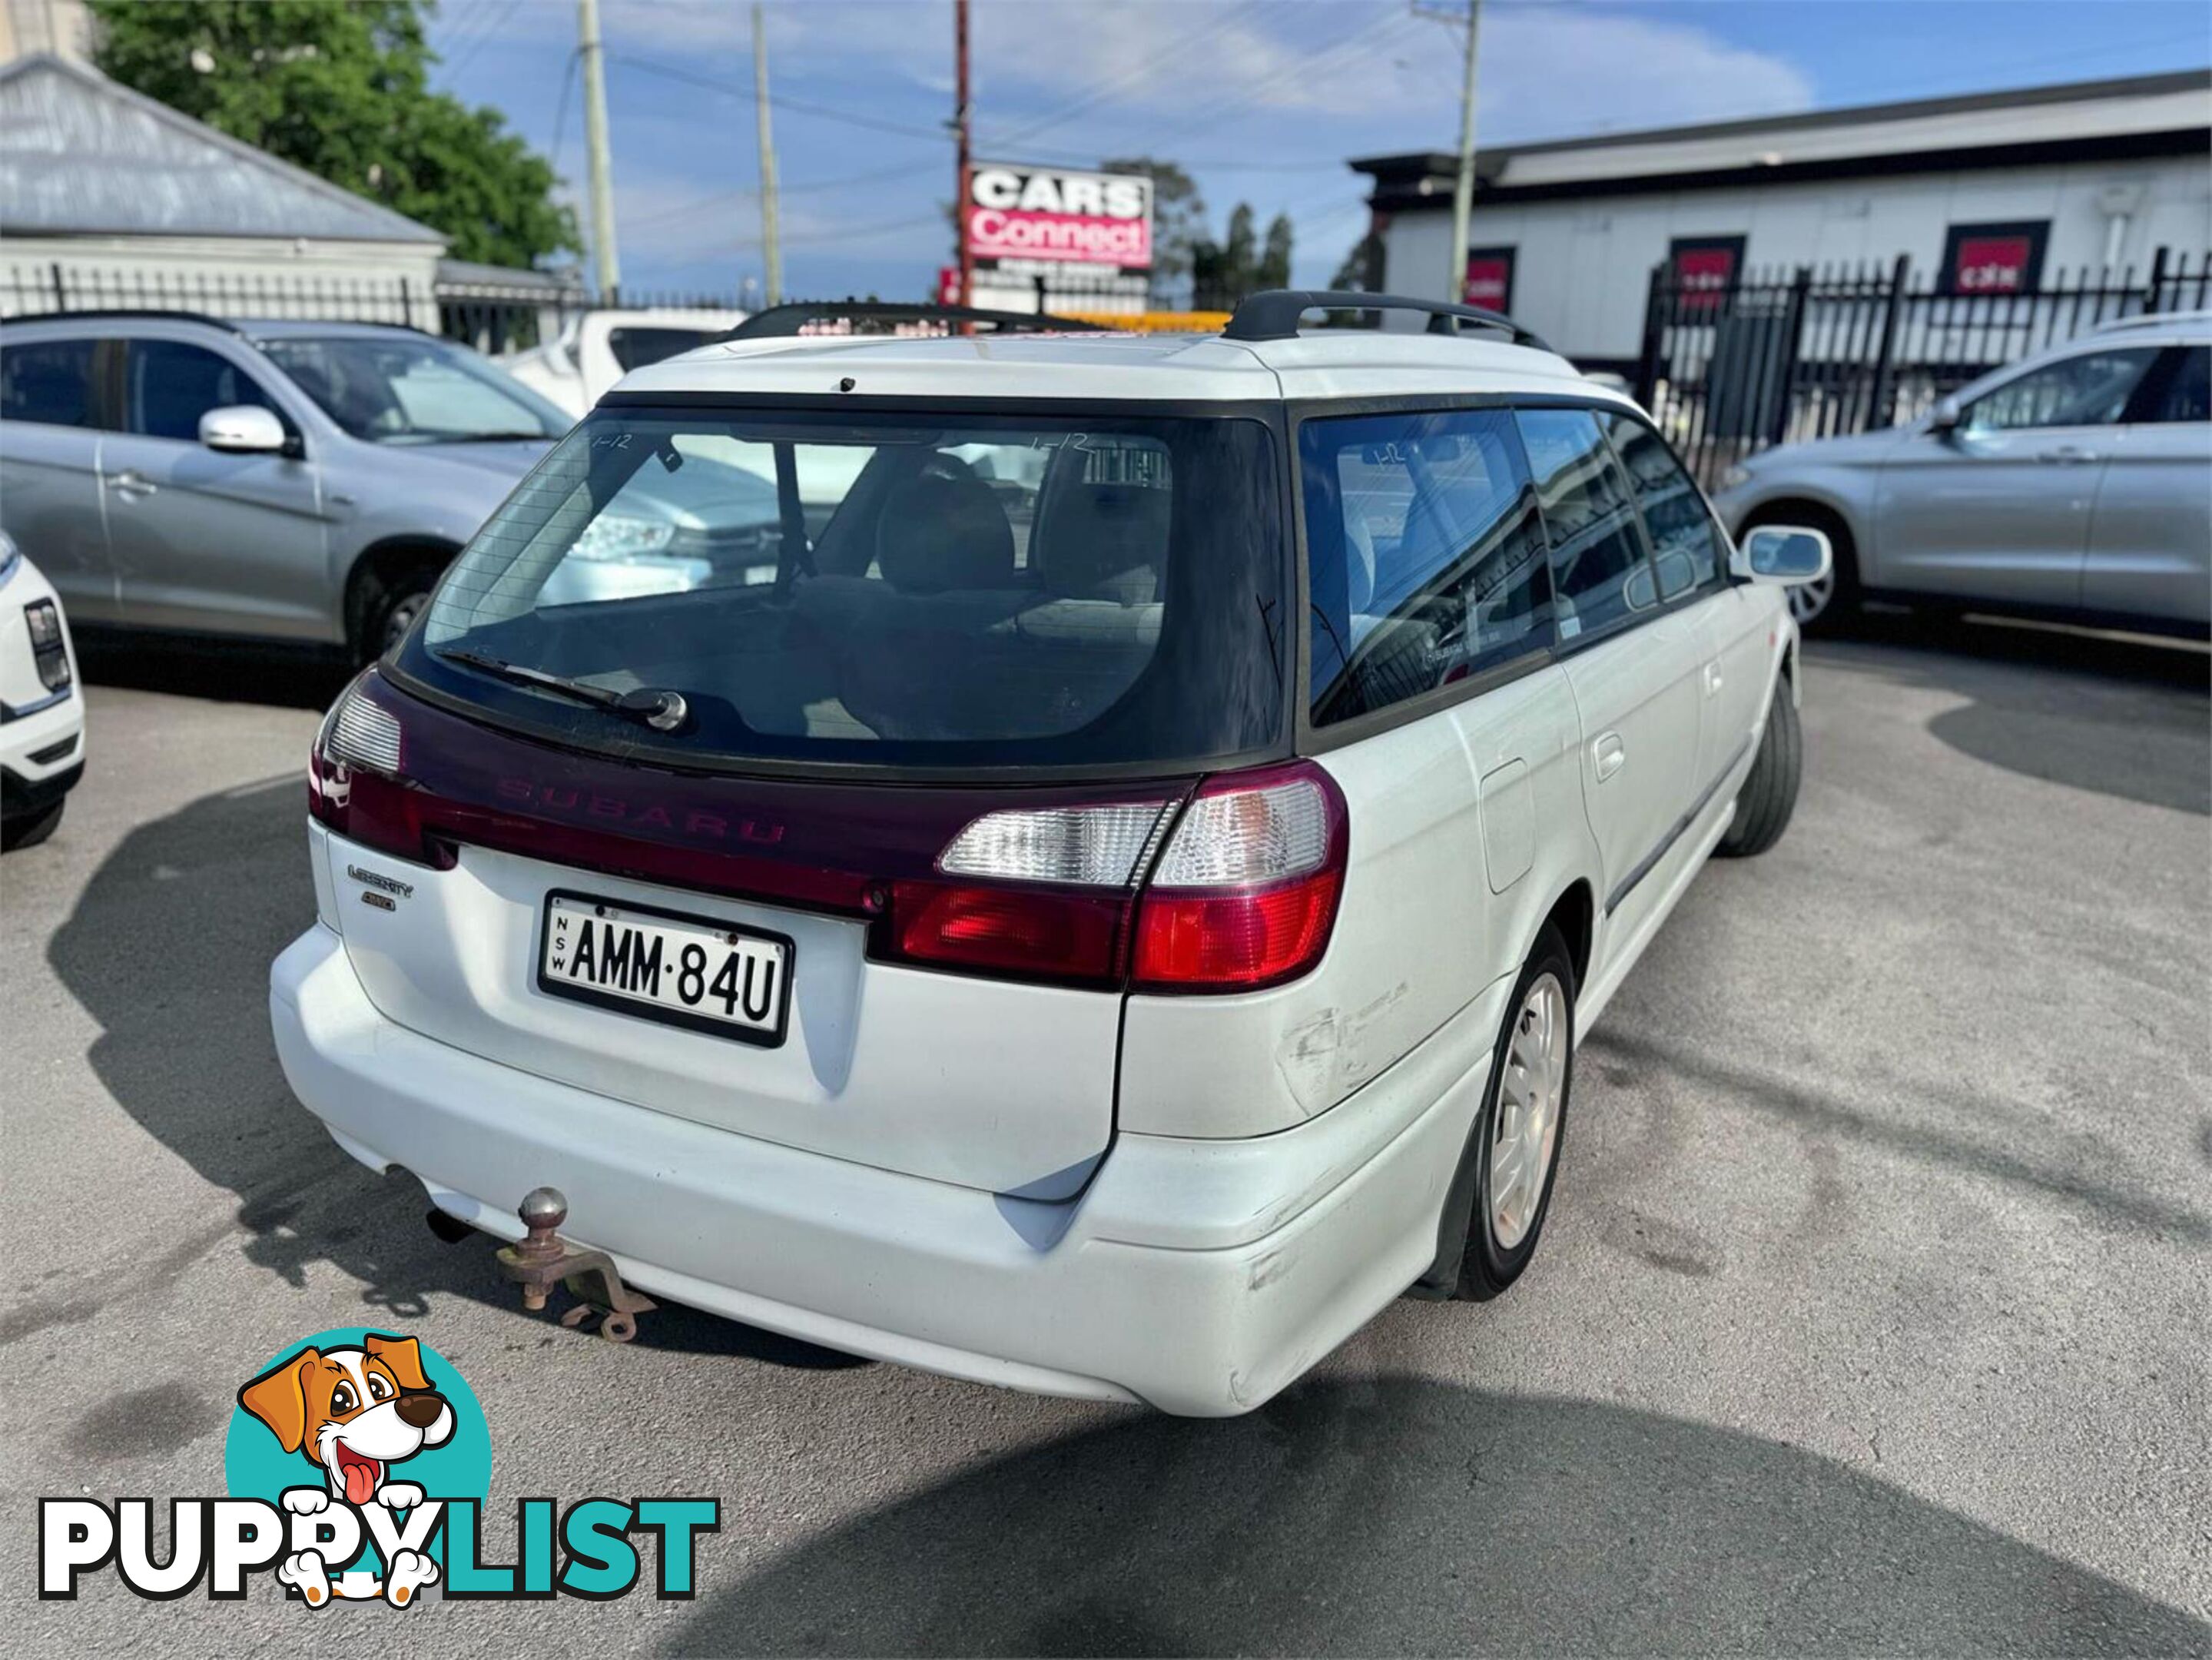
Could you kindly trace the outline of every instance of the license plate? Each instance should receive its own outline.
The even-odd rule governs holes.
[[[794,946],[785,937],[750,928],[568,893],[554,893],[547,898],[538,978],[541,990],[629,1014],[763,1046],[780,1045],[786,1035]]]

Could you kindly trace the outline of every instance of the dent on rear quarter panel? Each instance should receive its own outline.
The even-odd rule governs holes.
[[[1255,1136],[1292,1127],[1327,1110],[1389,1069],[1501,976],[1516,970],[1542,915],[1565,885],[1559,828],[1586,841],[1574,768],[1579,734],[1563,677],[1547,668],[1438,714],[1328,752],[1319,759],[1344,790],[1352,821],[1348,873],[1334,931],[1320,968],[1300,982],[1236,998],[1132,996],[1126,1013],[1117,1122],[1131,1132],[1201,1137]],[[1474,781],[1517,758],[1524,763],[1535,842],[1528,873],[1498,897],[1489,892]]]

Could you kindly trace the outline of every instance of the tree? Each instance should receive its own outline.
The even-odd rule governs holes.
[[[1207,234],[1206,207],[1194,180],[1182,167],[1173,162],[1142,156],[1105,161],[1102,172],[1150,177],[1153,186],[1153,249],[1152,286],[1156,298],[1164,299],[1194,272],[1194,250]]]
[[[551,195],[558,181],[550,163],[507,130],[501,114],[428,89],[433,54],[424,36],[425,0],[88,0],[99,28],[98,66],[113,79],[233,137],[447,234],[453,258],[526,268],[544,255],[581,248],[573,213]]]
[[[1255,272],[1256,289],[1281,289],[1290,287],[1293,244],[1293,227],[1287,215],[1279,212],[1268,224],[1264,246]]]

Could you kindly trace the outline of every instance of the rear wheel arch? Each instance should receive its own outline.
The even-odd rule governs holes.
[[[1446,1193],[1438,1221],[1437,1256],[1406,1294],[1428,1301],[1450,1298],[1458,1286],[1472,1224],[1480,1157],[1475,1136],[1482,1117],[1480,1111]],[[1510,972],[1519,974],[1549,933],[1556,933],[1565,946],[1574,982],[1569,994],[1577,998],[1587,979],[1594,942],[1595,895],[1592,884],[1577,876],[1565,885],[1530,933],[1529,943]],[[1495,1063],[1495,1050],[1485,1051],[1483,1088]]]
[[[368,546],[355,558],[346,581],[343,618],[347,647],[356,661],[366,663],[382,654],[382,630],[396,604],[427,591],[460,550],[459,544],[433,537],[404,535],[389,538]]]

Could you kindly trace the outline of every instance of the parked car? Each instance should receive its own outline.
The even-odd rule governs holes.
[[[562,412],[467,349],[401,327],[293,321],[228,322],[181,313],[73,313],[0,325],[0,522],[50,575],[77,623],[333,644],[367,660],[404,633],[447,562],[570,423]]]
[[[1715,503],[1735,529],[1783,520],[1821,527],[1836,548],[1831,581],[1793,590],[1791,602],[1802,626],[1827,627],[1869,597],[1959,609],[1976,608],[2201,636],[2212,623],[2212,313],[2130,317],[1980,378],[1900,429],[1779,447],[1753,458],[1729,473]]]
[[[556,340],[502,357],[501,367],[574,417],[580,417],[627,372],[699,347],[722,336],[747,319],[744,311],[687,308],[595,309],[570,318]]]
[[[562,441],[453,567],[419,626],[333,706],[312,750],[310,842],[319,915],[271,969],[275,1043],[296,1095],[356,1159],[416,1173],[440,1213],[509,1239],[533,1224],[566,1228],[647,1292],[837,1347],[1013,1387],[1229,1415],[1265,1402],[1400,1294],[1488,1298],[1523,1273],[1543,1228],[1571,1092],[1573,1050],[1709,856],[1766,849],[1790,820],[1801,766],[1795,638],[1782,587],[1826,573],[1819,533],[1762,530],[1740,552],[1646,417],[1534,339],[1298,328],[1316,307],[1480,314],[1386,296],[1289,293],[1248,299],[1221,337],[888,339],[693,356],[634,373]],[[777,528],[745,562],[679,593],[549,605],[576,540],[668,468],[736,445],[776,479]],[[834,501],[805,497],[810,451],[853,458]],[[635,1331],[634,1304],[606,1287],[611,1335]]]
[[[53,589],[33,562],[24,558],[4,532],[0,532],[0,847],[9,850],[35,845],[50,836],[63,818],[66,796],[81,779],[84,765],[84,721],[72,642],[64,609]]]

